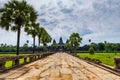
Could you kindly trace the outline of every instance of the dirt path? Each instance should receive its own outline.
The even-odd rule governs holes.
[[[54,54],[48,57],[41,60],[39,60],[24,66],[15,70],[10,71],[7,73],[1,74],[0,77],[1,79],[0,80],[3,80],[5,77],[5,80],[120,80],[120,76],[118,76],[104,70],[89,64],[77,58],[65,53],[57,53],[55,54]]]

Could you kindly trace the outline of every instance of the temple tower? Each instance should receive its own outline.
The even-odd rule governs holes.
[[[60,37],[58,45],[58,49],[59,51],[63,51],[64,49],[64,44],[62,38],[63,37]]]

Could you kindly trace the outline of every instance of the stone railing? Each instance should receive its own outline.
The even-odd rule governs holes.
[[[91,62],[98,64],[102,63],[99,59],[89,58],[90,57],[86,57],[84,58],[80,58]]]
[[[101,65],[103,65],[103,63],[98,59],[97,59],[86,57],[83,58],[79,56],[75,53],[73,53],[67,52],[70,54],[81,59],[91,62]],[[114,58],[114,62],[115,68],[114,69],[118,71],[119,70],[120,72],[120,57],[116,57]],[[104,65],[105,65],[105,64],[104,63]],[[106,64],[106,66],[107,66],[107,65]]]
[[[118,69],[120,69],[120,57],[115,57],[114,60],[115,64],[115,68]]]
[[[21,65],[29,63],[37,60],[43,58],[52,54],[54,54],[52,52],[50,53],[43,53],[35,54],[27,55],[13,56],[0,57],[0,72],[2,72],[12,68],[17,67]],[[8,66],[5,65],[8,63]]]
[[[87,61],[95,63],[101,65],[109,67],[110,66],[108,66],[104,64],[98,59],[91,58],[87,57],[82,58],[78,56],[75,56],[81,58],[79,59],[87,60]],[[120,70],[120,57],[116,57],[114,58],[114,62],[115,68],[113,69]]]

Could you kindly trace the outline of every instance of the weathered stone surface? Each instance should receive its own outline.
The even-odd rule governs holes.
[[[72,80],[72,75],[70,74],[63,74],[60,76],[64,79],[62,80]]]
[[[72,80],[89,80],[87,78],[81,75],[81,76],[76,75],[78,74],[72,74]]]
[[[54,54],[46,58],[33,62],[22,67],[14,70],[12,70],[6,73],[2,74],[0,74],[0,80],[7,78],[5,79],[8,80],[120,80],[120,76],[118,76],[102,69],[95,66],[87,63],[77,58],[65,53],[58,53]]]
[[[25,73],[25,71],[18,71],[20,72],[15,72],[14,74],[7,76],[6,80],[7,79],[15,79],[19,77]]]
[[[51,77],[47,80],[65,80],[62,78],[55,78]]]
[[[2,79],[3,77],[3,79],[10,75],[11,75],[15,73],[11,71],[12,72],[7,73],[3,74],[5,73],[1,74],[3,73],[0,74],[0,79]]]
[[[40,77],[45,77],[50,75],[50,70],[47,70],[43,72],[40,74]]]
[[[50,72],[50,77],[54,77],[52,78],[56,77],[60,77],[60,70],[58,69],[51,69]]]
[[[46,78],[41,78],[38,80],[46,80]]]
[[[60,70],[61,74],[72,74],[72,70],[68,68],[61,68]]]

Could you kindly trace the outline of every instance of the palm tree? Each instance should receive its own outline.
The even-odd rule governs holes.
[[[89,43],[91,43],[91,39],[89,39]]]
[[[7,30],[11,29],[13,31],[17,31],[17,50],[16,55],[19,55],[19,51],[20,37],[21,28],[26,26],[30,26],[31,24],[31,22],[36,21],[37,17],[37,13],[32,6],[27,4],[27,2],[23,0],[24,1],[10,0],[12,1],[8,1],[7,4],[6,2],[3,8],[0,8],[0,13],[1,17],[0,18],[0,22],[1,28],[5,28]]]
[[[28,35],[32,35],[33,39],[33,54],[35,51],[35,38],[37,35],[37,31],[39,28],[39,23],[34,23],[30,26],[32,27],[26,27],[25,29],[25,33],[26,31]]]
[[[27,40],[26,42],[28,45],[29,41],[29,40]]]
[[[38,33],[37,31],[38,43],[39,48],[40,46],[41,41],[42,37],[43,32],[44,34],[44,29],[45,28],[41,27],[37,29]]]
[[[51,42],[52,38],[51,37],[45,29],[43,29],[43,32],[41,36],[41,41],[43,44],[43,46],[47,46],[47,43]]]
[[[71,48],[70,43],[69,39],[68,38],[65,44],[65,46],[66,50],[70,50],[70,46]]]
[[[72,33],[69,38],[69,42],[71,47],[72,47],[73,50],[77,49],[79,47],[82,40],[82,39],[78,33]]]

